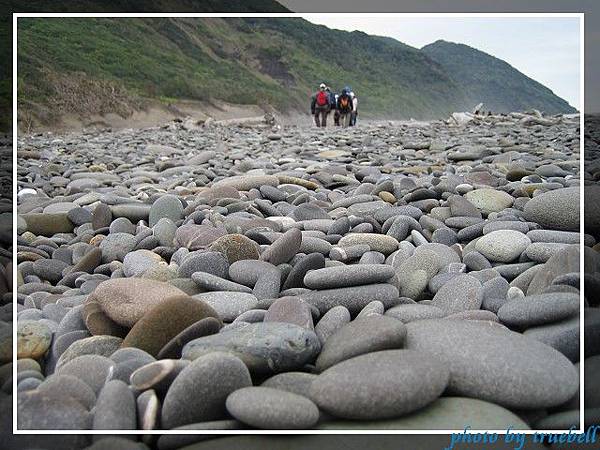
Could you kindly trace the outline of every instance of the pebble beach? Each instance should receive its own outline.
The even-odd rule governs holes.
[[[6,324],[16,312],[17,356],[2,346],[0,379],[7,394],[12,386],[12,364],[17,364],[18,425],[20,429],[158,430],[331,429],[507,429],[566,429],[579,423],[579,332],[585,333],[585,372],[600,368],[600,314],[595,296],[580,295],[580,256],[586,260],[586,291],[597,285],[599,223],[590,218],[581,237],[579,211],[582,180],[595,180],[595,168],[580,174],[579,116],[548,116],[534,112],[471,116],[464,120],[365,123],[350,129],[263,125],[235,126],[173,122],[160,127],[59,134],[43,133],[19,137],[17,173],[16,303],[5,302],[0,312]],[[160,449],[178,448],[203,436],[161,436],[155,444]],[[599,414],[600,394],[586,388],[586,411]],[[578,320],[584,307],[585,324]]]

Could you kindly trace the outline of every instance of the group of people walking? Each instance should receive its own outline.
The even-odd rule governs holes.
[[[348,127],[356,125],[358,100],[355,94],[348,85],[338,94],[332,91],[325,83],[321,83],[318,91],[311,97],[311,112],[314,117],[314,120],[317,127],[326,127],[327,119],[328,115],[333,111],[334,115],[334,122],[336,126]]]

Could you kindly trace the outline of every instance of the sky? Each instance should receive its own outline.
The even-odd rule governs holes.
[[[580,36],[579,19],[575,17],[423,17],[361,16],[327,16],[320,14],[306,14],[305,19],[333,28],[350,31],[359,30],[369,34],[391,37],[416,48],[420,48],[439,39],[465,44],[490,54],[505,61],[526,75],[548,87],[557,95],[565,99],[573,106],[580,110]]]

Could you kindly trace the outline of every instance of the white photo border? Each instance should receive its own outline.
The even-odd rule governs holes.
[[[17,243],[17,155],[18,134],[17,111],[18,37],[18,18],[25,18],[176,18],[185,17],[208,18],[303,18],[308,20],[312,17],[323,16],[374,18],[390,17],[423,18],[447,17],[454,18],[481,18],[485,17],[504,18],[579,18],[579,53],[580,91],[579,102],[580,128],[580,273],[584,272],[584,193],[582,176],[584,172],[584,109],[585,105],[584,38],[585,16],[584,12],[558,13],[429,13],[316,13],[150,13],[62,13],[13,13],[12,28],[13,70],[12,74],[13,92],[13,162],[13,286],[16,303],[17,271],[16,253]],[[342,429],[338,430],[263,430],[259,429],[239,430],[77,430],[59,430],[33,429],[21,430],[17,428],[17,315],[17,307],[13,312],[13,434],[20,435],[45,434],[94,435],[154,435],[177,434],[189,435],[200,434],[223,435],[298,435],[302,434],[325,435],[353,434],[385,435],[424,434],[449,435],[453,433],[462,433],[466,430],[429,430],[425,429],[409,430],[377,429],[355,430]],[[521,434],[532,435],[537,432],[550,433],[582,433],[586,431],[584,421],[584,344],[584,277],[580,276],[580,428],[573,430],[510,430]],[[469,434],[506,434],[507,430],[468,429]]]

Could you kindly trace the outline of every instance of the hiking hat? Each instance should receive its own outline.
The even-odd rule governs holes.
[[[321,83],[319,87],[321,89],[325,89],[326,87],[325,83]]]

